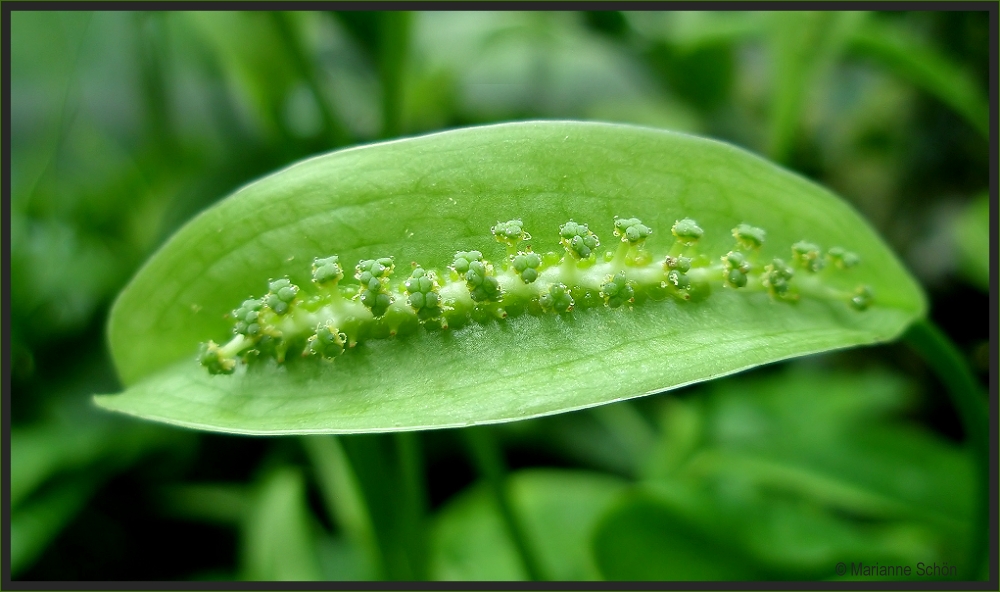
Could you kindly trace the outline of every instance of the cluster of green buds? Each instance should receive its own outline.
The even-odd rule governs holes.
[[[558,240],[564,252],[535,253],[526,242],[532,240],[521,219],[499,222],[490,229],[495,239],[506,248],[506,256],[495,265],[479,250],[457,251],[450,266],[442,272],[413,263],[406,279],[393,279],[396,267],[393,257],[367,258],[356,263],[352,282],[344,286],[345,272],[337,255],[313,260],[311,285],[303,290],[286,277],[270,280],[265,296],[245,299],[231,314],[234,336],[222,346],[211,341],[202,344],[197,359],[212,374],[234,373],[242,360],[246,365],[261,360],[285,361],[288,356],[334,360],[362,341],[397,335],[397,331],[440,330],[470,322],[506,318],[508,309],[530,314],[568,315],[587,308],[625,309],[668,297],[688,302],[696,289],[720,288],[769,294],[774,301],[792,301],[805,297],[841,300],[856,310],[864,310],[873,304],[873,292],[865,285],[844,293],[823,282],[828,275],[859,265],[859,256],[836,246],[823,253],[818,245],[803,240],[792,245],[789,263],[780,258],[758,261],[767,236],[764,230],[742,222],[732,229],[733,248],[720,257],[710,257],[698,250],[705,232],[692,218],[677,219],[670,229],[674,240],[664,258],[656,261],[645,246],[654,231],[637,218],[615,217],[611,231],[618,240],[615,249],[599,254],[600,239],[588,225],[571,220],[558,227]]]
[[[457,252],[451,267],[455,273],[465,279],[472,299],[477,302],[496,302],[501,299],[502,291],[495,275],[493,265],[484,259],[481,251]]]
[[[372,312],[373,316],[377,318],[384,315],[392,301],[388,289],[388,280],[394,269],[394,262],[390,257],[371,260],[361,260],[357,266],[355,276],[359,283],[359,298],[361,303]]]
[[[587,224],[580,224],[571,220],[562,225],[559,230],[560,242],[569,254],[579,260],[583,260],[589,258],[593,252],[600,244],[598,237],[589,228]]]
[[[425,321],[440,318],[442,311],[440,304],[440,287],[434,274],[426,271],[421,267],[415,266],[409,277],[404,283],[404,287],[408,296],[408,303],[416,312],[420,321]]]
[[[617,308],[634,301],[634,289],[631,284],[626,278],[624,271],[620,271],[611,277],[601,286],[600,293],[609,307],[613,308]]]

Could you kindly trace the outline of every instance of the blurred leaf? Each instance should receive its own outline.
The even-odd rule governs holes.
[[[507,483],[512,502],[545,572],[557,580],[593,580],[597,575],[587,549],[587,535],[597,515],[624,486],[623,481],[602,474],[560,470],[527,470],[509,475]],[[432,540],[432,577],[442,580],[522,580],[526,578],[522,565],[497,512],[493,499],[485,484],[479,483],[447,503],[436,515]]]
[[[378,12],[356,11],[337,11],[332,14],[344,25],[354,38],[363,48],[375,65],[379,74],[381,93],[382,137],[391,137],[399,134],[403,112],[402,100],[404,96],[403,85],[409,52],[411,23],[413,15],[406,11],[382,11]]]
[[[260,483],[250,512],[245,517],[241,569],[243,579],[255,581],[310,581],[320,579],[319,561],[316,552],[316,526],[313,522],[307,503],[304,481],[300,472],[290,467],[275,468]]]
[[[772,70],[771,74],[774,85],[771,109],[771,124],[768,154],[778,162],[788,162],[794,147],[794,143],[800,136],[803,111],[818,87],[822,86],[824,76],[842,52],[848,40],[864,19],[866,12],[826,12],[818,11],[804,12],[778,11],[771,14]]]
[[[990,288],[990,259],[995,252],[990,243],[990,226],[991,222],[989,196],[987,192],[975,198],[965,209],[962,215],[957,219],[953,229],[955,240],[958,247],[960,260],[960,268],[965,277],[971,281],[979,288],[988,292]]]
[[[642,492],[631,492],[621,496],[621,500],[598,521],[593,534],[593,551],[596,563],[604,580],[634,580],[684,581],[691,580],[746,580],[765,579],[772,575],[757,565],[752,556],[738,546],[727,542],[726,537],[717,537],[703,531],[702,526],[692,522],[689,512],[679,511]]]
[[[603,427],[616,438],[632,466],[632,474],[638,473],[638,468],[647,463],[647,457],[656,439],[656,435],[651,426],[640,414],[631,401],[624,401],[614,404],[592,408],[591,413]]]
[[[851,36],[851,49],[881,63],[892,73],[908,80],[913,84],[934,96],[957,112],[985,138],[989,138],[989,107],[987,96],[977,88],[972,78],[958,65],[932,47],[920,41],[907,31],[882,19],[870,19]]]
[[[580,467],[608,472],[624,476],[637,476],[641,460],[631,457],[625,442],[596,417],[595,411],[602,407],[530,420],[497,425],[497,433],[506,448],[514,447],[522,450],[536,452],[545,451]]]
[[[233,526],[239,525],[244,519],[252,506],[251,492],[244,484],[216,483],[198,483],[169,486],[160,493],[162,510],[173,517]]]
[[[657,512],[677,514],[670,520],[685,520],[703,536],[720,543],[740,546],[773,579],[833,578],[835,562],[852,560],[915,565],[915,561],[962,561],[972,518],[973,469],[969,455],[938,437],[892,418],[906,405],[907,384],[896,376],[879,372],[852,374],[796,369],[769,376],[712,383],[709,396],[686,402],[670,402],[664,416],[664,440],[650,465],[648,490],[668,509]]]
[[[318,542],[317,551],[323,580],[346,581],[365,581],[373,579],[371,567],[371,558],[366,555],[363,549],[351,540],[340,537],[322,537]]]
[[[80,330],[88,322],[100,303],[112,295],[125,280],[125,272],[113,249],[104,238],[80,233],[74,226],[55,220],[33,221],[14,214],[11,224],[11,244],[12,306],[17,313],[15,319],[32,343],[36,344],[56,334]]]
[[[101,477],[84,474],[58,484],[12,510],[10,528],[10,555],[11,577],[15,578],[22,572],[31,566],[55,537],[86,503],[97,489],[101,481]]]
[[[288,46],[289,30],[278,26],[282,21],[273,17],[267,12],[228,12],[194,11],[175,13],[175,17],[198,32],[220,61],[222,71],[237,90],[237,98],[244,93],[249,97],[257,119],[268,136],[284,139],[290,135],[285,106],[292,90],[298,82],[305,59]],[[315,103],[312,108],[322,110],[323,106]]]
[[[107,426],[82,426],[71,430],[66,426],[50,423],[27,427],[12,427],[10,438],[10,492],[9,503],[11,508],[16,508],[24,498],[52,476],[62,471],[82,468],[98,459],[109,447]]]
[[[17,426],[11,429],[11,483],[9,503],[14,508],[45,482],[62,473],[86,470],[91,476],[122,469],[153,449],[175,442],[177,433],[157,426],[127,422],[96,420],[83,414],[76,414],[75,423],[61,418],[27,426]]]
[[[594,106],[623,102],[638,103],[659,98],[652,91],[655,87],[639,62],[621,50],[618,44],[587,29],[575,14],[540,12],[437,12],[421,13],[414,21],[412,62],[416,70],[443,76],[446,71],[454,81],[458,97],[457,114],[466,122],[531,117],[590,117]]]
[[[661,39],[672,45],[691,51],[707,47],[733,45],[762,36],[768,31],[768,13],[753,11],[691,11],[651,12],[647,11],[624,13],[630,25],[642,35],[650,39]]]
[[[426,547],[423,509],[408,477],[406,464],[416,464],[413,458],[407,456],[415,453],[415,442],[405,440],[416,436],[412,434],[395,434],[391,437],[379,435],[357,435],[337,439],[347,457],[336,462],[345,461],[344,468],[350,467],[359,493],[363,494],[363,499],[352,501],[341,499],[340,504],[350,503],[357,509],[364,508],[372,530],[371,540],[377,545],[377,554],[370,547],[364,550],[369,553],[374,576],[390,580],[421,580],[426,578]],[[361,539],[359,546],[372,543]],[[334,492],[327,490],[323,495],[328,496]],[[359,528],[362,524],[354,524],[351,528]]]
[[[374,528],[360,484],[339,441],[334,437],[313,436],[303,438],[302,443],[311,460],[327,511],[344,533],[346,544],[358,546],[356,553],[366,554],[361,560],[365,564],[359,573],[364,573],[368,569],[375,573],[383,573],[383,561],[375,536]],[[345,551],[336,551],[337,558]]]
[[[624,494],[600,519],[593,534],[594,555],[604,578],[616,580],[808,580],[833,578],[835,563],[864,557],[865,562],[894,564],[932,558],[942,560],[934,546],[933,533],[913,524],[851,522],[808,501],[755,492],[739,480],[722,477],[717,481],[707,481],[697,485],[664,480]]]
[[[646,62],[675,95],[683,99],[693,108],[703,112],[717,112],[722,106],[732,102],[733,83],[737,73],[737,52],[745,43],[763,35],[768,30],[767,13],[751,12],[676,11],[656,13],[627,13],[631,25],[640,34],[635,46]]]
[[[185,426],[245,433],[300,433],[390,431],[510,421],[593,406],[712,378],[792,356],[891,339],[925,310],[922,293],[888,248],[848,206],[824,190],[727,144],[652,129],[573,122],[529,122],[461,130],[348,150],[314,158],[247,186],[182,229],[142,270],[116,302],[109,324],[110,343],[119,372],[130,389],[123,395],[96,399],[103,407]],[[597,230],[628,213],[638,214],[657,232],[648,243],[655,257],[661,257],[675,240],[667,231],[679,216],[693,216],[707,229],[697,248],[716,257],[732,248],[731,228],[748,219],[768,230],[761,257],[785,256],[790,245],[806,236],[824,246],[843,245],[860,254],[864,264],[843,274],[834,271],[822,282],[845,293],[864,282],[878,295],[873,306],[862,314],[842,302],[806,298],[778,307],[763,289],[747,294],[724,288],[697,302],[652,299],[632,310],[600,308],[571,315],[513,315],[500,325],[474,323],[442,333],[421,330],[400,340],[368,340],[331,365],[304,360],[283,365],[262,364],[229,376],[211,376],[192,360],[199,342],[232,334],[225,315],[270,278],[287,276],[308,287],[309,263],[315,256],[338,252],[343,262],[386,255],[444,271],[458,249],[479,249],[495,260],[499,247],[488,229],[498,221],[520,216],[535,238],[556,244],[555,229],[568,219],[587,220]],[[606,273],[595,265],[592,277]]]
[[[625,98],[615,98],[605,101],[596,101],[585,110],[586,118],[596,120],[656,127],[680,132],[697,133],[705,130],[705,124],[697,112],[681,103],[658,98],[641,98],[633,100]]]
[[[94,418],[87,407],[83,412],[64,403],[54,409],[54,418],[30,425],[13,427],[10,436],[10,494],[7,502],[11,511],[11,549],[12,573],[17,573],[30,567],[105,481],[154,450],[183,443],[188,437],[177,438],[178,432],[143,423],[108,421],[106,417]]]
[[[734,460],[717,468],[719,473],[744,473],[773,487],[788,487],[825,502],[859,514],[884,517],[906,517],[931,521],[946,527],[965,529],[971,514],[972,465],[967,454],[928,432],[892,422],[887,415],[901,409],[907,385],[894,375],[876,373],[851,375],[817,372],[788,372],[770,380],[718,386],[712,401],[712,418],[707,428],[711,441],[724,456]],[[713,460],[694,458],[692,465]],[[749,464],[740,468],[740,458]]]

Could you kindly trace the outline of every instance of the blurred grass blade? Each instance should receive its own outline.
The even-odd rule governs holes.
[[[520,561],[520,566],[529,579],[535,581],[550,579],[539,562],[536,549],[525,533],[524,518],[515,508],[508,491],[507,471],[502,454],[490,427],[480,427],[459,431],[464,436],[475,466],[491,492],[495,508],[501,518],[509,541],[516,550]]]
[[[79,468],[97,460],[107,449],[107,431],[100,426],[79,426],[75,429],[67,429],[67,426],[51,423],[37,426],[12,428],[10,444],[11,464],[9,505],[13,509],[34,490],[52,476],[62,470]]]
[[[285,16],[273,17],[267,12],[230,12],[192,11],[172,14],[181,25],[190,27],[210,50],[237,96],[246,95],[266,136],[286,142],[293,132],[287,115],[287,102],[292,91],[300,82],[300,76],[310,69],[302,56],[295,53],[299,48],[294,42],[294,33]],[[313,104],[328,134],[336,135],[339,131],[331,127],[335,121],[318,91],[317,82],[306,80],[306,86],[317,104]]]
[[[822,88],[824,76],[842,52],[847,41],[865,17],[864,12],[793,12],[779,11],[771,14],[772,74],[774,85],[772,98],[769,149],[770,157],[781,163],[788,162],[794,147],[794,142],[800,135],[804,111],[808,102],[817,94],[817,89]]]
[[[254,434],[402,431],[511,421],[599,405],[709,379],[790,357],[893,339],[926,309],[921,289],[867,223],[843,201],[799,177],[729,145],[686,135],[630,126],[575,122],[527,122],[465,129],[346,150],[309,159],[245,187],[188,224],[153,257],[118,298],[109,321],[110,346],[127,393],[96,398],[106,408],[189,427]],[[445,271],[457,250],[477,249],[496,262],[504,252],[489,231],[497,221],[520,217],[539,251],[557,247],[557,228],[570,219],[587,222],[610,244],[613,217],[635,215],[654,230],[646,245],[655,257],[662,257],[675,241],[669,230],[677,220],[690,215],[706,230],[697,248],[715,260],[733,247],[732,229],[742,221],[762,226],[768,234],[760,259],[789,258],[791,244],[804,239],[857,252],[864,263],[843,273],[830,273],[830,287],[845,293],[864,283],[877,295],[872,307],[860,313],[843,302],[804,298],[792,303],[775,303],[765,291],[746,293],[718,286],[702,301],[650,300],[634,307],[582,309],[566,316],[525,314],[441,332],[419,330],[398,338],[366,340],[330,365],[308,359],[283,365],[265,364],[229,376],[210,375],[194,361],[199,342],[227,340],[232,330],[227,314],[250,294],[261,293],[268,279],[286,276],[300,285],[309,285],[312,258],[337,253],[345,263],[384,255]]]
[[[96,490],[102,479],[91,475],[83,475],[58,484],[26,502],[11,512],[10,535],[10,554],[11,576],[16,577],[34,563],[49,544],[87,502]]]
[[[940,52],[920,41],[904,30],[878,19],[871,19],[852,36],[850,49],[883,64],[889,72],[907,80],[940,100],[961,115],[975,130],[988,140],[990,132],[988,100],[984,93],[979,90],[970,75]]]
[[[318,66],[313,62],[310,52],[306,48],[302,33],[296,25],[295,17],[288,12],[275,12],[269,13],[278,36],[285,48],[290,60],[294,65],[301,79],[305,81],[322,121],[324,137],[333,145],[346,144],[347,132],[333,112],[332,103],[324,87]]]
[[[242,566],[241,571],[243,579],[254,581],[312,581],[321,578],[316,550],[317,533],[307,504],[304,480],[299,470],[285,467],[274,470],[265,476],[260,484],[252,507],[246,516],[242,536]]]
[[[965,277],[982,290],[989,292],[990,286],[990,260],[994,251],[990,245],[990,206],[988,192],[978,196],[967,206],[954,225],[953,233],[959,253],[959,268]]]
[[[404,465],[406,453],[399,444],[398,439],[377,435],[358,435],[339,439],[358,484],[358,490],[364,494],[363,504],[367,509],[383,568],[383,578],[391,580],[421,580],[426,578],[426,545],[424,532],[423,515],[414,511],[413,493],[406,484]]]
[[[169,486],[160,493],[160,502],[162,511],[171,516],[188,520],[202,521],[230,526],[240,525],[252,507],[252,493],[244,484],[214,483],[200,483]]]
[[[654,39],[662,39],[687,51],[692,51],[706,47],[735,45],[764,35],[768,28],[768,13],[754,11],[740,12],[718,11],[678,11],[653,14],[647,12],[629,12],[625,13],[630,24],[641,34]]]
[[[409,49],[412,14],[405,11],[389,11],[379,13],[379,40],[378,69],[381,82],[382,106],[382,137],[388,138],[398,135],[401,130],[402,104],[406,66],[406,58]]]
[[[384,573],[384,561],[375,537],[374,527],[358,480],[340,443],[336,437],[313,436],[302,438],[302,442],[316,473],[317,480],[328,512],[343,531],[346,539],[351,543],[356,545],[367,554],[367,561],[374,573]]]

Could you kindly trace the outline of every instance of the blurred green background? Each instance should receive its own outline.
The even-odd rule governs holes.
[[[933,318],[962,350],[986,387],[989,361],[988,12],[805,13],[429,12],[14,12],[10,15],[10,330],[11,406],[11,576],[25,580],[338,579],[515,579],[527,575],[460,430],[425,432],[394,440],[386,436],[251,438],[192,432],[111,415],[92,406],[90,395],[120,390],[105,344],[104,325],[112,299],[149,255],[183,222],[246,182],[308,155],[349,145],[467,125],[530,118],[598,119],[667,128],[716,137],[766,156],[840,193],[868,218],[927,288]],[[926,365],[903,345],[893,344],[802,359],[636,401],[502,426],[488,432],[501,446],[512,504],[543,576],[556,579],[834,579],[837,561],[968,566],[972,518],[973,470],[956,415]],[[395,465],[420,468],[401,478]]]

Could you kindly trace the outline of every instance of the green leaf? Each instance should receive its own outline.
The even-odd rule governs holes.
[[[850,35],[864,19],[866,12],[803,12],[779,11],[772,14],[771,31],[773,83],[769,147],[769,155],[777,161],[787,162],[799,133],[803,113],[808,102],[822,87],[825,76],[839,57]]]
[[[989,137],[990,130],[988,97],[977,86],[971,75],[934,48],[923,43],[901,28],[877,19],[871,19],[852,36],[851,43],[853,51],[882,63],[894,74],[909,81],[937,98],[960,115],[985,138]]]
[[[102,477],[93,475],[79,475],[71,479],[60,482],[40,493],[12,510],[10,526],[10,550],[11,572],[14,577],[28,568],[40,557],[47,547],[86,504],[99,486]]]
[[[508,485],[512,502],[523,521],[526,534],[537,551],[544,571],[556,580],[597,580],[597,572],[589,555],[588,538],[591,527],[599,514],[625,486],[624,481],[604,475],[579,471],[549,470],[529,470],[510,475]],[[436,517],[433,529],[431,555],[432,577],[439,580],[524,580],[527,576],[497,511],[494,500],[485,484],[479,484],[464,492],[447,504]]]
[[[908,523],[858,521],[826,510],[819,504],[748,488],[740,478],[722,477],[699,484],[667,482],[646,485],[620,495],[598,521],[592,536],[594,557],[605,580],[810,580],[834,578],[836,562],[863,556],[865,562],[915,565],[918,560],[943,562],[932,533],[924,526]]]
[[[252,493],[246,485],[225,483],[192,483],[188,484],[167,486],[159,494],[160,510],[174,518],[213,523],[231,526],[240,524],[252,506]]]
[[[972,514],[973,467],[968,453],[924,429],[888,420],[889,411],[898,414],[903,410],[908,385],[897,376],[879,372],[844,375],[801,369],[758,380],[720,381],[711,396],[712,415],[705,428],[713,448],[692,459],[696,472],[738,474],[780,490],[798,491],[845,511],[880,518],[914,517],[947,528],[965,530]]]
[[[894,255],[851,207],[820,187],[728,144],[685,135],[629,126],[574,122],[528,122],[466,129],[340,151],[307,160],[247,186],[204,213],[178,232],[140,271],[116,302],[109,323],[110,348],[127,392],[96,398],[103,407],[178,425],[239,433],[341,433],[422,429],[510,421],[578,409],[657,392],[790,357],[893,339],[926,309],[922,292]],[[251,294],[263,294],[270,278],[286,277],[308,289],[312,258],[336,254],[348,265],[363,258],[392,256],[401,267],[412,261],[443,272],[458,250],[479,249],[490,261],[501,262],[504,252],[489,230],[499,220],[522,219],[536,253],[558,248],[557,228],[570,219],[590,224],[606,245],[614,245],[613,217],[637,216],[654,231],[645,245],[659,261],[675,245],[670,229],[678,219],[692,216],[705,231],[696,248],[714,261],[734,247],[731,229],[745,221],[768,231],[760,261],[790,257],[790,245],[805,238],[825,248],[840,246],[860,254],[862,264],[849,270],[829,269],[828,286],[844,292],[868,284],[876,295],[872,307],[860,313],[840,301],[804,297],[796,302],[775,302],[768,294],[714,286],[689,302],[669,297],[617,308],[580,308],[570,313],[522,314],[441,331],[418,329],[408,335],[364,341],[330,364],[313,359],[259,364],[231,375],[209,375],[194,359],[200,343],[233,335],[229,313]]]
[[[319,560],[316,554],[317,527],[314,523],[307,504],[305,484],[301,474],[296,468],[285,467],[276,469],[265,476],[260,485],[249,513],[245,517],[243,526],[242,575],[245,580],[280,580],[287,581],[318,580],[320,576]]]
[[[641,490],[623,494],[617,504],[601,518],[593,533],[593,551],[596,562],[604,579],[613,580],[649,580],[672,581],[701,580],[748,580],[763,579],[774,574],[763,569],[747,551],[717,535],[704,525],[692,520],[690,508],[678,509],[646,491]]]
[[[358,477],[353,470],[342,445],[335,437],[304,437],[301,441],[314,469],[316,479],[329,516],[334,519],[337,525],[342,532],[345,543],[357,547],[362,554],[363,572],[376,571],[382,562],[372,519],[364,497]]]
[[[63,470],[80,468],[92,463],[107,451],[108,431],[105,426],[86,425],[73,427],[52,422],[29,427],[19,427],[11,430],[11,485],[9,501],[11,507],[15,507],[33,491],[51,477]]]
[[[990,283],[990,256],[992,251],[990,247],[990,214],[989,195],[984,193],[975,198],[965,209],[954,225],[953,231],[958,248],[960,269],[965,277],[985,291],[989,291]]]
[[[649,466],[647,487],[664,513],[678,514],[711,541],[739,547],[756,565],[768,568],[767,578],[824,579],[833,577],[835,562],[864,557],[866,562],[915,565],[917,561],[954,563],[968,556],[965,545],[973,522],[974,471],[970,454],[926,430],[907,425],[898,417],[905,407],[908,383],[883,371],[847,374],[793,367],[789,371],[715,382],[704,396],[686,400],[672,399],[665,405],[663,439]],[[609,516],[603,529],[628,537]]]

